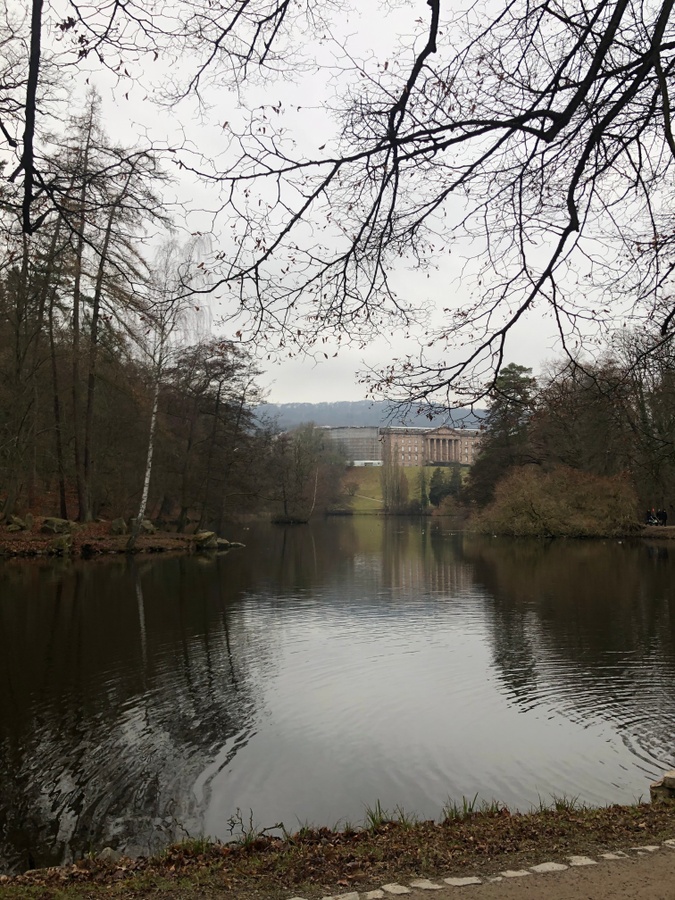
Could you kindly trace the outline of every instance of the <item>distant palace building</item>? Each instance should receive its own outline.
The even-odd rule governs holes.
[[[328,440],[340,445],[353,465],[362,466],[368,465],[381,466],[384,459],[390,459],[402,466],[447,465],[455,463],[472,465],[477,454],[481,435],[478,429],[451,428],[446,426],[435,428],[405,427],[357,427],[347,426],[337,427],[325,426],[320,428]]]

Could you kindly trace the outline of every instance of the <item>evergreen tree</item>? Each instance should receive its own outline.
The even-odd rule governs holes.
[[[497,378],[490,396],[490,403],[485,423],[485,435],[481,443],[480,453],[471,470],[468,487],[468,497],[480,506],[487,505],[493,498],[495,485],[512,468],[536,461],[529,438],[529,424],[534,411],[536,382],[531,369],[511,363],[504,368]]]
[[[443,498],[447,493],[447,486],[445,480],[444,474],[442,469],[437,467],[434,470],[431,477],[429,489],[429,500],[432,506],[438,507]]]

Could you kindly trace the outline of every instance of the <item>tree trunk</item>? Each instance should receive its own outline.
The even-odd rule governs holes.
[[[140,532],[147,505],[148,498],[154,448],[154,442],[160,385],[160,371],[158,370],[156,377],[153,399],[147,457],[143,489],[139,510],[126,546],[127,551],[131,551],[135,548],[136,541]]]
[[[97,375],[98,347],[98,332],[104,273],[117,204],[116,203],[110,213],[101,250],[92,307],[92,315],[90,337],[89,362],[83,452],[83,491],[85,499],[85,509],[90,520],[92,511],[92,441],[93,421]]]
[[[194,429],[197,416],[197,401],[195,400],[191,413],[188,438],[182,471],[181,488],[181,506],[177,526],[177,532],[182,533],[187,525],[188,519],[188,491],[187,486],[194,436]]]
[[[231,436],[229,452],[222,481],[222,487],[219,506],[218,525],[218,533],[221,534],[224,526],[225,510],[230,472],[233,465],[234,455],[237,451],[237,444],[241,429],[241,424],[249,383],[247,383],[244,387],[240,397],[237,413]]]
[[[73,445],[78,502],[78,517],[80,521],[91,521],[91,515],[85,483],[82,448],[81,424],[80,357],[80,320],[81,288],[84,248],[84,237],[86,221],[85,209],[88,167],[92,137],[94,110],[92,104],[82,158],[81,187],[79,197],[79,221],[77,231],[73,294],[72,339],[72,349],[73,353],[72,366],[73,429],[74,435]]]
[[[61,415],[58,380],[53,324],[53,315],[54,297],[52,297],[49,312],[49,328],[50,350],[52,377],[54,419],[57,463],[59,485],[60,515],[63,519],[68,519],[68,514],[65,481],[65,473],[61,421]]]
[[[217,433],[218,420],[220,408],[220,403],[222,388],[222,383],[219,383],[216,398],[213,425],[207,460],[207,467],[205,488],[200,517],[197,529],[198,531],[202,529],[206,521],[207,506],[211,490],[213,456]]]
[[[92,307],[92,315],[89,348],[89,361],[83,455],[83,486],[88,514],[92,515],[92,444],[93,420],[97,379],[98,346],[100,311],[104,278],[115,220],[121,205],[129,190],[132,177],[133,170],[127,174],[125,183],[111,206],[99,258]]]
[[[11,404],[6,416],[6,428],[8,439],[6,444],[8,448],[5,480],[7,491],[3,512],[3,517],[8,517],[13,513],[20,489],[22,469],[26,454],[26,425],[32,402],[26,397],[25,370],[26,351],[25,334],[25,323],[28,307],[28,266],[29,254],[28,239],[25,233],[22,237],[22,256],[20,280],[14,295],[14,316],[13,353],[11,381]]]

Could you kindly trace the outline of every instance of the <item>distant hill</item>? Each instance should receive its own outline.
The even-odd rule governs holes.
[[[485,415],[485,411],[464,409],[442,412],[430,419],[425,413],[417,414],[413,411],[404,415],[385,401],[340,401],[342,402],[267,404],[262,404],[255,409],[259,418],[273,419],[281,428],[292,428],[301,424],[311,422],[317,425],[336,426],[369,426],[402,425],[421,427],[439,427],[444,424],[460,427],[477,428]]]

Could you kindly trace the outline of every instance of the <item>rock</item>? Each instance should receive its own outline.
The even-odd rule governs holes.
[[[324,896],[321,900],[359,900],[359,896],[358,892],[350,892],[345,894],[331,895]]]
[[[455,877],[445,878],[444,882],[452,886],[464,886],[482,884],[482,879],[474,876],[468,876],[466,877]]]
[[[62,534],[68,534],[76,524],[68,520],[55,517],[48,517],[44,519],[41,530],[43,533]]]
[[[246,545],[244,543],[238,542],[229,542],[230,549],[231,548],[244,548]]]
[[[665,779],[662,778],[650,785],[650,799],[652,803],[668,802],[675,800],[675,788],[668,787],[665,783]]]
[[[31,513],[27,513],[25,517],[25,522],[27,531],[28,530],[32,530],[33,528],[34,522],[34,518],[32,514]]]
[[[216,533],[211,531],[196,532],[193,539],[198,550],[204,550],[217,549],[218,545],[218,539]]]
[[[52,540],[49,545],[49,552],[53,554],[62,554],[70,552],[72,544],[72,537],[69,533],[65,534],[59,535]]]
[[[17,526],[12,530],[26,530],[27,526],[26,522],[18,516],[13,515],[9,517],[9,522],[8,531],[13,526]]]
[[[540,874],[544,874],[563,871],[569,867],[565,864],[553,862],[544,862],[530,867],[531,871]]]
[[[675,769],[669,771],[664,774],[663,779],[664,786],[670,789],[675,790]]]
[[[225,539],[217,538],[216,546],[219,551],[229,550],[232,546],[231,542]]]
[[[127,525],[125,519],[120,517],[113,520],[110,525],[110,530],[111,534],[116,535],[124,535],[128,533]]]
[[[8,525],[6,529],[8,533],[15,533],[24,530],[22,527],[17,524],[12,523]]]
[[[122,854],[110,847],[105,847],[97,856],[98,861],[114,864],[120,861],[122,857]]]
[[[153,523],[147,518],[143,518],[141,522],[140,533],[147,534],[155,534],[156,529]],[[136,523],[136,518],[130,518],[130,528],[134,527]]]

